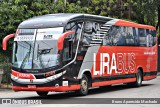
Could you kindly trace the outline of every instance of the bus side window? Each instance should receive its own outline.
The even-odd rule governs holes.
[[[65,42],[64,45],[63,58],[64,61],[70,60],[72,57],[72,41],[69,41],[70,38],[66,38],[64,42]]]
[[[64,45],[63,60],[65,61],[70,60],[75,57],[75,54],[77,50],[76,51],[77,47],[77,46],[81,30],[82,24],[82,22],[69,22],[66,27],[65,30],[66,31],[72,31],[75,33],[73,34],[72,34],[66,37],[65,40]]]
[[[151,30],[147,29],[146,30],[146,35],[147,47],[149,47],[153,46],[153,35],[151,34]]]
[[[129,46],[134,46],[135,44],[135,42],[133,34],[133,28],[131,27],[127,27],[126,40],[126,45]]]
[[[135,46],[138,46],[139,44],[138,32],[138,28],[134,28],[133,26],[133,33]]]
[[[118,28],[116,26],[112,26],[112,29],[109,34],[110,34],[112,42],[112,44],[113,46],[117,46],[118,36]]]
[[[114,26],[113,35],[113,45],[118,46],[125,46],[126,44],[126,27],[124,27]]]
[[[145,30],[141,28],[138,28],[138,32],[139,42],[139,46],[147,46],[147,42],[146,37]]]
[[[156,32],[155,30],[151,30],[151,34],[153,37],[153,42],[152,46],[154,46],[155,45],[157,41]]]

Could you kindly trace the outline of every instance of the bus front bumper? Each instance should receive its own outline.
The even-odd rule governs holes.
[[[24,87],[20,86],[12,86],[12,89],[15,91],[42,91],[46,92],[47,91],[62,92],[70,91],[75,90],[79,90],[80,89],[80,85],[78,84],[76,85],[65,86],[61,86],[55,87],[56,86],[44,87],[37,87],[33,85],[33,86]]]

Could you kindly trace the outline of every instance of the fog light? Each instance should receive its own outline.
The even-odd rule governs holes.
[[[55,84],[55,87],[58,88],[59,86],[59,84]]]

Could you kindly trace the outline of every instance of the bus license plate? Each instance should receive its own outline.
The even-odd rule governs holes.
[[[28,85],[28,88],[36,88],[36,85]]]

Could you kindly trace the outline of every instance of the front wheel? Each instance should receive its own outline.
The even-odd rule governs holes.
[[[89,84],[87,76],[86,76],[84,73],[80,82],[80,90],[76,91],[79,93],[77,94],[83,95],[87,95],[88,94],[88,90]]]
[[[48,92],[41,92],[37,91],[37,94],[42,97],[43,97],[47,96]]]

